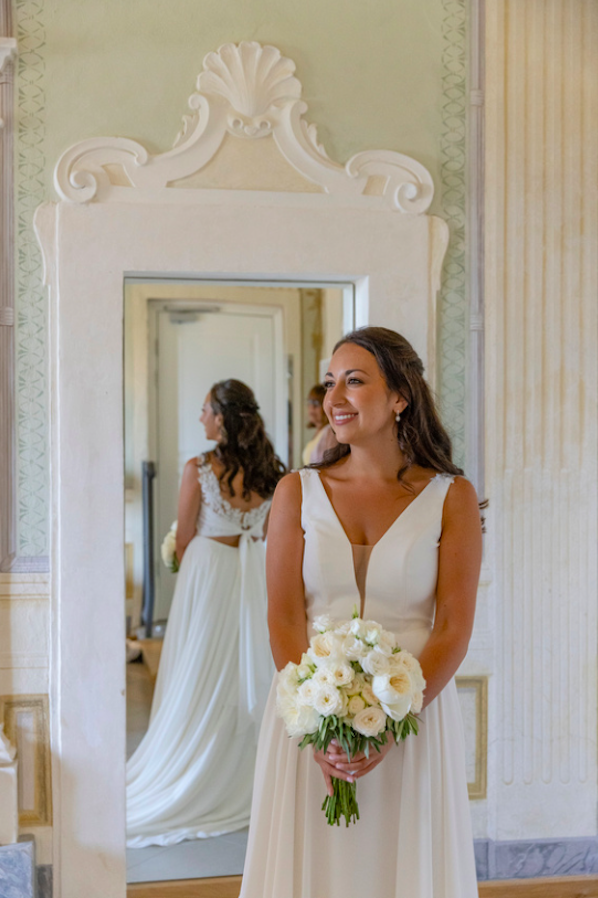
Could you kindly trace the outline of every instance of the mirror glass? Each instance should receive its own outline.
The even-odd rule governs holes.
[[[178,493],[185,462],[215,447],[215,440],[208,440],[199,420],[204,400],[214,383],[233,377],[253,389],[269,437],[278,456],[289,470],[302,465],[304,448],[314,438],[314,401],[308,402],[311,389],[322,380],[335,342],[354,325],[354,285],[333,283],[237,282],[130,278],[124,284],[124,337],[125,529],[127,652],[127,760],[137,752],[147,731],[163,642],[168,624],[177,577],[162,560],[161,543],[177,516]],[[236,875],[242,873],[248,827],[243,826],[219,835],[158,846],[154,844],[127,848],[127,879],[130,883]],[[262,650],[269,655],[267,642]]]

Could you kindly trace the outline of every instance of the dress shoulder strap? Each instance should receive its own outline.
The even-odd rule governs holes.
[[[306,529],[308,520],[318,516],[318,509],[322,502],[322,498],[326,496],[323,486],[320,480],[319,470],[314,468],[304,467],[299,470],[302,492],[301,516],[302,528]]]

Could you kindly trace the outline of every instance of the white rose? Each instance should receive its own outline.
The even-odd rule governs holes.
[[[354,674],[353,670],[350,665],[344,662],[338,662],[333,664],[328,665],[331,672],[334,684],[339,687],[343,686],[347,686],[351,684],[353,680]]]
[[[413,686],[410,674],[405,668],[400,669],[398,665],[387,674],[374,677],[372,683],[373,692],[380,701],[387,714],[396,720],[401,720],[409,712],[413,697]]]
[[[362,688],[361,693],[364,700],[370,705],[379,706],[379,701],[373,691],[372,687],[370,683],[365,683]]]
[[[332,667],[327,664],[322,663],[317,669],[312,678],[312,682],[317,686],[336,686]]]
[[[416,690],[413,695],[413,698],[410,711],[411,710],[415,715],[421,712],[423,704],[423,691],[419,690]]]
[[[410,673],[414,690],[424,691],[426,683],[419,661],[410,652],[402,651],[392,656],[391,663],[393,666],[395,663],[399,664]]]
[[[364,621],[363,625],[365,633],[364,638],[367,643],[371,646],[377,645],[380,639],[382,629],[380,625],[373,621]]]
[[[297,694],[297,698],[299,705],[313,706],[314,693],[317,687],[317,683],[315,683],[314,679],[307,679],[298,687]]]
[[[396,638],[392,632],[383,629],[380,634],[379,640],[377,648],[385,654],[391,654],[393,650],[397,647],[397,642]]]
[[[383,653],[377,647],[368,653],[360,662],[365,673],[375,676],[383,675],[390,671],[390,661],[389,656]]]
[[[330,631],[320,633],[310,639],[310,646],[307,653],[310,658],[318,667],[323,660],[332,657],[342,657],[342,642]]]
[[[313,671],[315,670],[315,666],[308,655],[304,652],[302,655],[301,661],[297,667],[297,675],[300,680],[304,680],[312,676]]]
[[[340,623],[336,626],[334,631],[337,635],[342,636],[346,636],[350,632],[351,626],[351,620],[345,621]]]
[[[310,706],[296,704],[285,706],[283,713],[279,712],[282,718],[289,736],[294,737],[301,737],[309,733],[313,733],[317,731],[319,724],[319,714]]]
[[[319,714],[325,717],[342,714],[345,708],[345,698],[338,689],[334,686],[319,683],[314,690],[313,697],[313,707]]]
[[[348,684],[345,690],[348,696],[350,696],[361,693],[364,684],[363,681],[363,674],[361,680],[358,676],[354,676],[354,677],[350,684]]]
[[[365,709],[366,705],[365,701],[361,696],[356,694],[350,697],[348,703],[348,710],[349,714],[354,715],[361,711]]]
[[[320,633],[323,633],[332,629],[333,627],[333,622],[329,615],[323,614],[315,617],[312,625],[315,630]]]
[[[412,700],[410,696],[398,700],[393,703],[389,703],[381,702],[381,706],[385,713],[393,719],[401,722],[411,709]]]
[[[360,661],[369,652],[369,647],[357,637],[350,633],[344,640],[343,645],[343,650],[345,655],[348,660]]]
[[[292,662],[288,662],[284,669],[281,670],[278,675],[277,693],[288,693],[292,694],[296,693],[299,684],[298,669],[297,665]]]
[[[351,724],[354,730],[368,737],[376,736],[382,732],[386,727],[386,715],[382,709],[374,707],[369,707],[358,712],[353,719]]]

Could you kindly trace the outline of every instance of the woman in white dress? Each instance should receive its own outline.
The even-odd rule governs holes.
[[[427,682],[419,734],[397,745],[389,741],[380,753],[350,759],[333,743],[325,755],[298,749],[299,740],[289,738],[275,712],[274,687],[270,694],[260,734],[249,839],[241,898],[428,898],[478,898],[467,792],[462,724],[453,676],[465,655],[472,628],[481,557],[481,525],[476,492],[452,461],[450,441],[440,422],[418,357],[406,339],[388,329],[372,327],[353,332],[336,345],[326,380],[325,408],[340,445],[332,461],[285,476],[277,488],[271,515],[267,563],[270,638],[277,668],[298,660],[307,647],[314,616],[326,613],[334,619],[348,619],[355,604],[363,615],[397,634],[400,646],[418,656]],[[347,828],[328,826],[321,805],[332,776],[357,783],[360,820]]]
[[[218,441],[214,451],[186,462],[180,490],[176,550],[180,565],[155,688],[149,730],[127,765],[127,844],[131,847],[174,844],[185,839],[213,836],[243,828],[248,824],[258,730],[273,672],[267,637],[264,542],[271,497],[284,469],[269,440],[252,391],[245,384],[232,379],[215,384],[204,402],[201,418],[207,438]]]

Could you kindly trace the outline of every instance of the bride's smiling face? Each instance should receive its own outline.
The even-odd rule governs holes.
[[[392,437],[396,428],[395,416],[405,408],[407,403],[400,395],[389,388],[373,355],[363,348],[351,343],[344,343],[333,355],[324,382],[327,391],[324,400],[324,408],[339,443],[355,443],[387,434]]]

